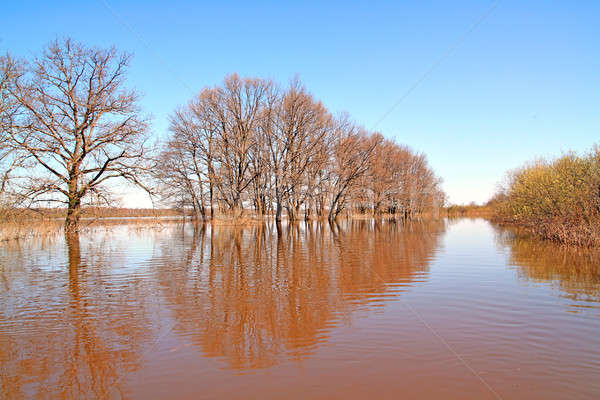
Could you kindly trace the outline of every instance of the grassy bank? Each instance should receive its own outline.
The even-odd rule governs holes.
[[[587,246],[600,246],[600,149],[597,147],[585,155],[570,154],[551,160],[538,160],[510,173],[507,185],[493,198],[494,219],[501,223],[519,225],[539,237],[570,245]]]

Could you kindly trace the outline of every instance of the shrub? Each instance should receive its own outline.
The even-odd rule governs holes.
[[[600,151],[597,146],[593,151],[583,156],[570,153],[552,161],[539,160],[510,173],[507,185],[496,197],[496,218],[502,221],[515,223],[526,226],[543,237],[570,244],[587,245],[600,244]]]

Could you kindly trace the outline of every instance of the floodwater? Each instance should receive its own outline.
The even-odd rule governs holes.
[[[312,223],[278,228],[273,224],[246,227],[206,226],[200,228],[176,222],[153,227],[129,224],[93,228],[66,239],[62,234],[0,244],[0,398],[98,399],[389,399],[408,398],[439,399],[600,399],[600,253],[596,250],[570,249],[516,235],[482,220],[462,219],[408,224],[354,220],[334,225]]]

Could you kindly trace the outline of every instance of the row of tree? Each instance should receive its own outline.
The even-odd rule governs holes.
[[[170,135],[160,154],[161,167],[157,176],[164,199],[193,208],[197,216],[207,218],[218,210],[239,216],[246,206],[258,214],[274,214],[279,221],[284,211],[289,219],[320,217],[336,218],[345,208],[360,212],[401,214],[408,217],[442,205],[444,197],[439,180],[428,165],[425,157],[352,123],[346,115],[335,117],[295,79],[283,90],[271,81],[230,75],[219,86],[204,89],[185,106],[176,111],[171,118]]]
[[[137,93],[125,87],[125,75],[130,56],[111,49],[90,48],[67,39],[54,42],[39,56],[29,61],[17,60],[8,55],[0,58],[0,133],[1,197],[29,207],[56,201],[67,206],[67,226],[76,226],[82,204],[108,204],[110,192],[108,183],[115,179],[125,179],[145,189],[164,204],[193,209],[198,218],[212,218],[217,213],[228,213],[237,218],[250,208],[259,215],[274,214],[279,221],[285,213],[289,219],[320,217],[336,218],[343,210],[373,214],[390,213],[409,217],[441,206],[445,198],[440,183],[423,156],[354,124],[346,115],[334,116],[296,79],[285,89],[268,80],[229,75],[220,86],[205,89],[171,116],[169,138],[157,149],[148,145],[149,125],[140,110]]]

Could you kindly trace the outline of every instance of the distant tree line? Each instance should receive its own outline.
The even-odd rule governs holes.
[[[375,215],[387,213],[409,218],[435,209],[445,202],[440,182],[422,155],[355,124],[346,115],[334,116],[296,78],[285,89],[268,80],[229,75],[220,86],[205,89],[170,116],[169,136],[158,148],[149,145],[149,123],[140,110],[138,94],[124,85],[130,57],[113,49],[92,48],[67,39],[54,41],[40,55],[29,60],[16,59],[8,55],[0,57],[0,197],[4,202],[23,207],[47,206],[54,202],[67,208],[66,226],[76,228],[83,205],[110,205],[111,182],[121,179],[143,188],[166,205],[191,209],[197,218],[212,218],[218,213],[239,217],[249,210],[259,215],[274,214],[276,219],[323,218],[335,219],[343,211]]]

